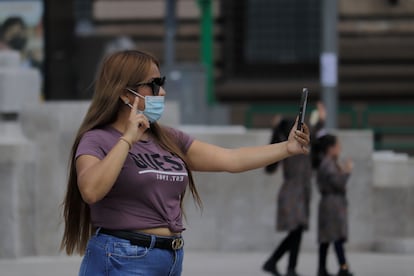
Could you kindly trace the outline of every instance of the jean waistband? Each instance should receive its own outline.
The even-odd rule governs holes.
[[[98,233],[110,235],[119,238],[127,240],[133,245],[141,246],[146,247],[151,247],[152,243],[152,237],[153,236],[131,231],[119,230],[115,230],[103,228],[98,229]],[[184,241],[182,237],[162,237],[155,236],[155,241],[152,246],[155,248],[171,250],[178,250],[184,247]]]

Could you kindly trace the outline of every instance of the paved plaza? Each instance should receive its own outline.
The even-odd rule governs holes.
[[[271,274],[266,274],[261,271],[261,265],[267,256],[267,252],[240,253],[187,251],[185,256],[183,276],[265,276]],[[35,257],[19,259],[0,260],[0,276],[23,276],[27,275],[32,276],[68,276],[77,275],[80,259],[79,257]],[[355,276],[414,276],[414,255],[380,254],[375,253],[349,252],[349,259]],[[305,276],[314,276],[316,271],[317,253],[304,253],[300,256],[298,272]],[[336,271],[336,262],[332,253],[329,257],[329,265],[331,272]],[[286,259],[283,259],[280,266],[280,270],[285,267]]]

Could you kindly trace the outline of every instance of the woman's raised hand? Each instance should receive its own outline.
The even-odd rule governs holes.
[[[138,106],[140,99],[137,97],[135,97],[128,120],[126,124],[124,133],[123,137],[134,143],[138,141],[146,130],[150,127],[150,124],[147,118],[140,112],[138,112]]]
[[[296,130],[297,126],[297,119],[295,124],[291,130],[288,138],[287,149],[289,153],[293,155],[298,154],[308,154],[309,152],[310,137],[309,130],[308,126],[305,124],[301,125],[303,126],[303,130],[302,131],[298,130]]]
[[[351,173],[353,169],[354,165],[352,160],[350,159],[345,160],[342,164],[340,165],[341,169],[344,173]]]

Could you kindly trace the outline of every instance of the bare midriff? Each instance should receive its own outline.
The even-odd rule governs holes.
[[[161,228],[155,228],[145,229],[135,230],[135,232],[139,232],[152,235],[161,236],[169,236],[167,237],[180,236],[181,234],[182,233],[177,233],[171,232],[169,228],[159,227]]]

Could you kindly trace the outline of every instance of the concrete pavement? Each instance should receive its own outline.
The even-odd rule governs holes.
[[[211,252],[187,251],[185,256],[183,276],[261,276],[271,275],[261,272],[261,266],[268,254],[267,252],[254,252],[250,253],[242,252]],[[62,257],[36,257],[16,259],[4,259],[0,260],[0,276],[57,276],[68,276],[77,275],[80,261],[79,257]],[[379,254],[370,252],[349,252],[348,257],[355,276],[414,276],[414,255]],[[317,253],[305,252],[300,257],[298,271],[304,276],[312,276],[316,274]],[[336,261],[334,255],[330,251],[329,262],[329,267],[331,272],[336,272],[337,268]],[[282,272],[286,266],[286,258],[282,259],[279,267]]]

